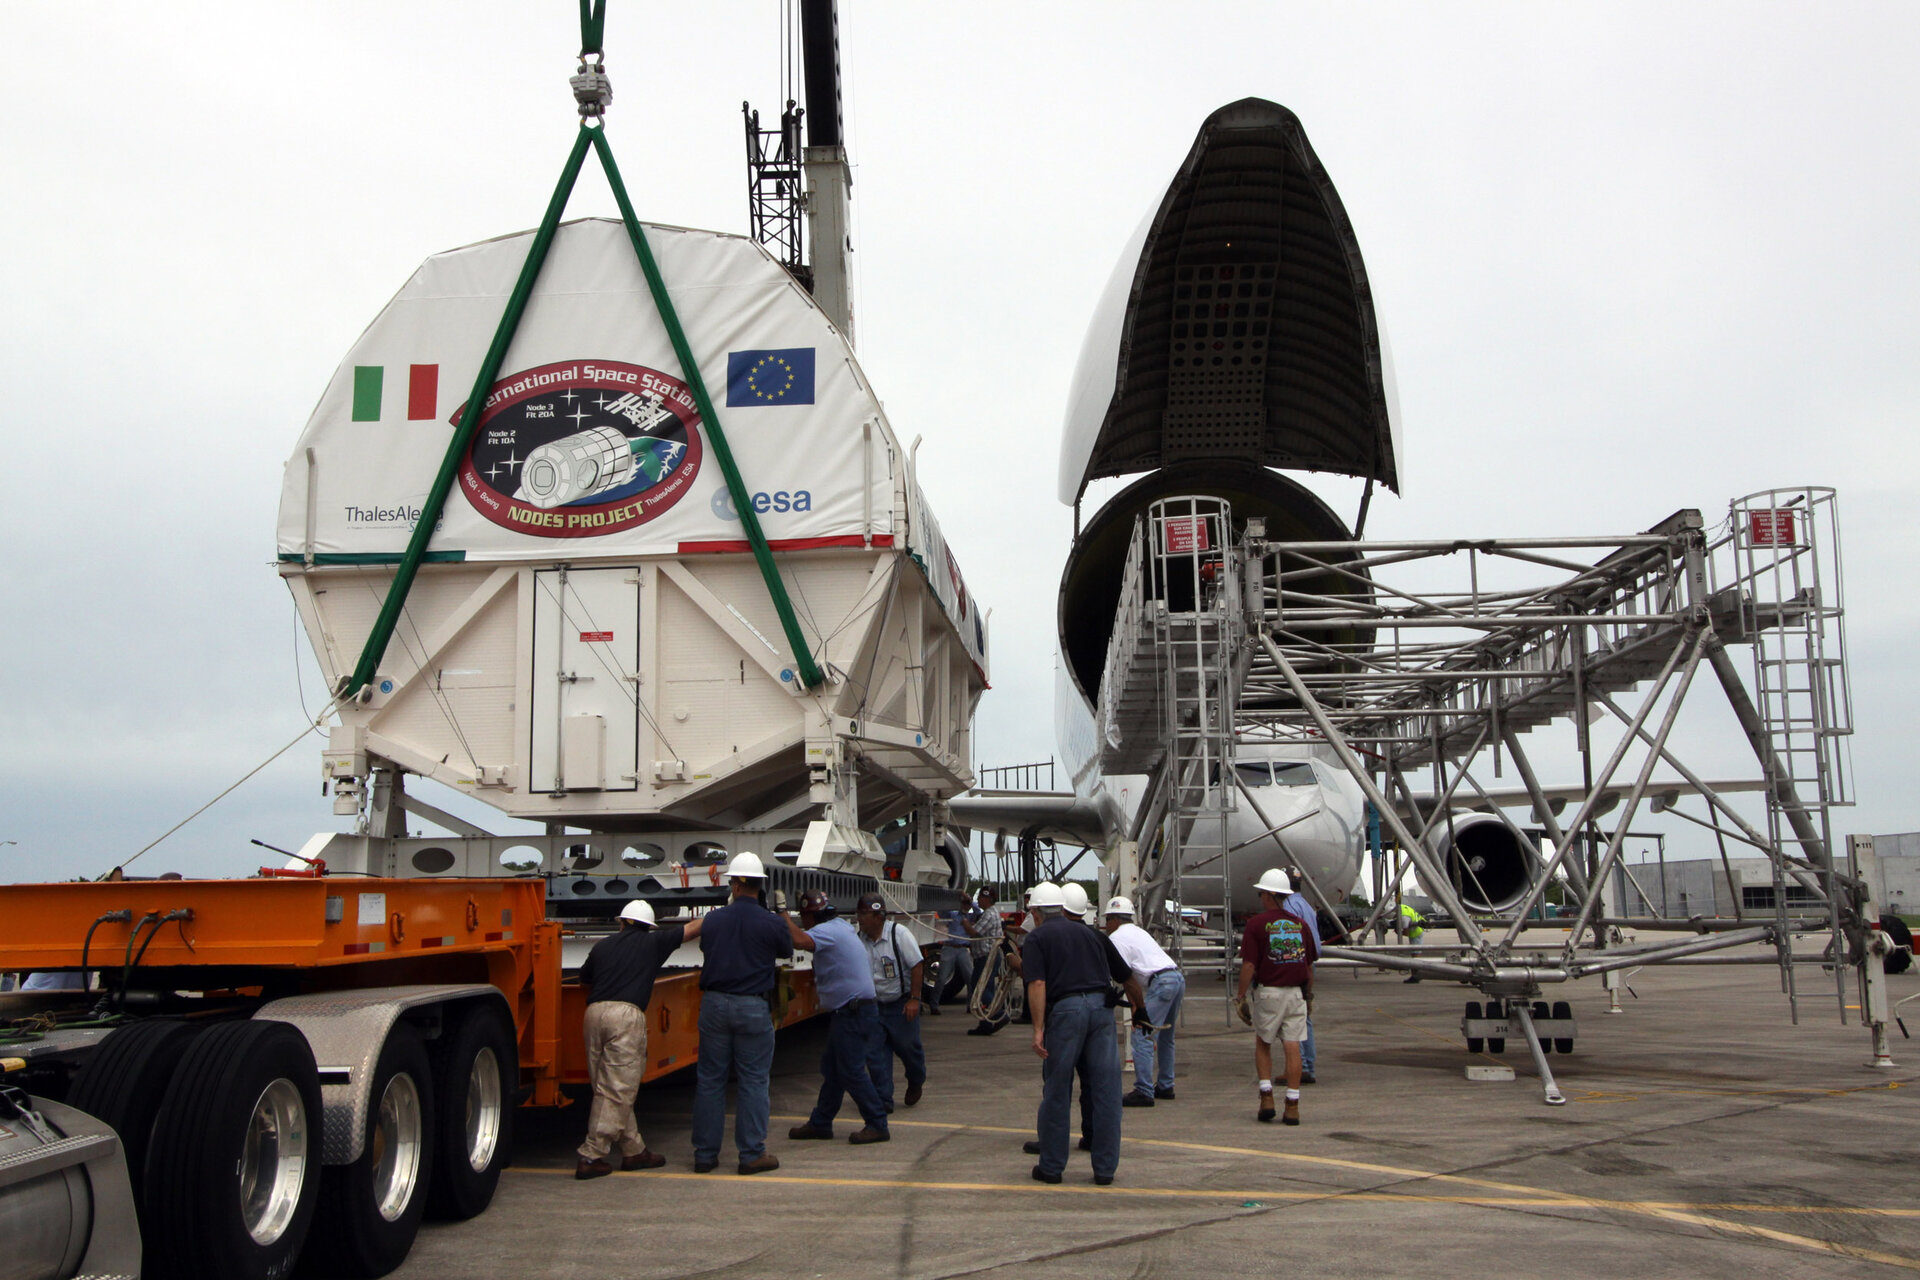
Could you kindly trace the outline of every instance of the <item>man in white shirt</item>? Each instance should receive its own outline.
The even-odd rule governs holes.
[[[1156,1101],[1175,1099],[1175,1030],[1185,991],[1184,977],[1172,958],[1134,920],[1134,907],[1127,897],[1115,897],[1106,906],[1105,922],[1108,936],[1145,991],[1145,1013],[1136,1019],[1131,1033],[1136,1085],[1122,1100],[1122,1106],[1154,1106]]]
[[[914,936],[897,922],[886,920],[886,900],[876,891],[861,895],[856,909],[856,927],[867,950],[875,988],[881,1034],[873,1042],[869,1058],[869,1074],[886,1112],[894,1111],[893,1057],[898,1056],[906,1069],[905,1106],[914,1106],[921,1098],[926,1075],[926,1061],[918,1018],[921,1012],[920,996],[925,966],[923,954]]]

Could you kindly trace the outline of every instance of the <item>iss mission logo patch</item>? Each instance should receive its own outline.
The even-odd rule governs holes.
[[[520,371],[494,383],[460,473],[460,488],[477,511],[499,526],[535,536],[563,538],[600,536],[643,524],[670,509],[692,488],[703,458],[698,409],[681,380],[651,368],[603,360],[576,360]],[[452,417],[458,423],[464,404]]]

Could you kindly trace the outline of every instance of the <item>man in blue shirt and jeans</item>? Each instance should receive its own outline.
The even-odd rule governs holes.
[[[728,904],[703,916],[700,940],[703,953],[697,1079],[692,1128],[696,1173],[715,1170],[725,1124],[725,1095],[729,1070],[738,1073],[735,1131],[739,1174],[750,1175],[779,1168],[779,1159],[764,1149],[770,1112],[770,1071],[776,1038],[769,998],[777,980],[776,961],[794,954],[787,922],[758,901],[767,877],[759,857],[742,852],[727,867],[732,897]]]
[[[848,1138],[856,1146],[890,1140],[885,1110],[869,1073],[869,1061],[881,1033],[868,951],[854,927],[840,917],[825,891],[807,890],[800,899],[801,928],[788,921],[793,947],[813,951],[816,990],[820,1007],[831,1012],[828,1045],[821,1062],[822,1086],[808,1122],[790,1129],[790,1139],[831,1139],[833,1121],[846,1095],[851,1095],[866,1125]]]

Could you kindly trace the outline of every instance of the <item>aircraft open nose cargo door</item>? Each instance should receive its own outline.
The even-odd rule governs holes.
[[[639,568],[546,569],[534,573],[531,722],[531,786],[534,791],[636,791],[639,777],[639,660],[640,572]]]

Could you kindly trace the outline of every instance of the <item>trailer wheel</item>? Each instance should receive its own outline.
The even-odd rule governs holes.
[[[1474,1054],[1479,1054],[1483,1052],[1485,1047],[1485,1041],[1483,1037],[1468,1036],[1466,1042],[1469,1053]],[[1465,1017],[1470,1020],[1477,1020],[1481,1018],[1481,1004],[1476,1001],[1468,1001],[1465,1006]]]
[[[381,1049],[372,1077],[361,1156],[350,1164],[324,1168],[312,1260],[318,1274],[360,1277],[380,1277],[398,1266],[409,1253],[426,1206],[435,1134],[432,1079],[427,1055],[418,1033],[404,1023],[395,1023]]]
[[[1531,1015],[1536,1024],[1549,1018],[1550,1014],[1550,1005],[1545,1002],[1533,1002],[1531,1009]],[[1536,1038],[1543,1054],[1553,1052],[1553,1041],[1548,1034],[1537,1030]]]
[[[184,1053],[201,1028],[174,1019],[155,1019],[126,1025],[108,1036],[85,1062],[65,1102],[114,1128],[124,1151],[136,1208],[143,1209],[143,1174],[154,1128],[169,1086]]]
[[[181,1057],[153,1128],[145,1173],[144,1243],[149,1275],[185,1278],[212,1275],[245,1280],[277,1280],[291,1269],[308,1234],[318,1195],[322,1097],[312,1052],[302,1033],[288,1024],[271,1021],[238,1021],[211,1026],[192,1041]]]
[[[1503,1019],[1506,1015],[1504,1001],[1489,1002],[1486,1008],[1486,1017],[1490,1019]],[[1506,1047],[1506,1038],[1489,1036],[1486,1041],[1487,1051],[1492,1054],[1504,1054]]]
[[[517,1051],[511,1027],[499,1009],[490,1003],[472,1008],[456,1022],[434,1059],[434,1105],[438,1134],[427,1204],[428,1215],[441,1219],[467,1220],[485,1211],[493,1197],[501,1170],[511,1163],[513,1145],[514,1091],[518,1081]]]

